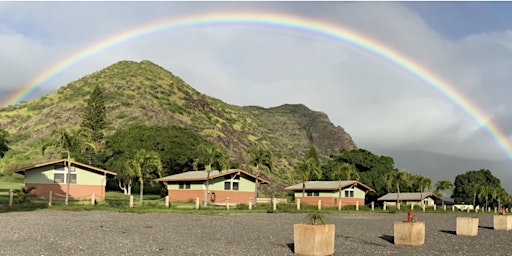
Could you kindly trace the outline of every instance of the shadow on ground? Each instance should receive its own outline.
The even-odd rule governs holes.
[[[381,235],[383,236],[378,237],[390,243],[394,244],[394,236],[385,235]]]
[[[289,249],[293,252],[295,252],[294,247],[294,243],[288,243],[287,245]]]
[[[456,235],[456,231],[448,230],[438,230],[441,232],[453,235]]]

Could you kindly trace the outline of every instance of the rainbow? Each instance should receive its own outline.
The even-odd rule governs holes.
[[[46,81],[67,69],[69,67],[87,58],[127,41],[160,31],[199,26],[214,26],[235,24],[240,25],[252,25],[267,26],[298,31],[313,34],[342,42],[359,50],[377,57],[407,73],[424,84],[437,91],[457,106],[480,127],[484,129],[496,143],[512,164],[512,148],[507,137],[498,126],[487,120],[486,115],[446,81],[434,74],[417,63],[396,51],[376,41],[343,27],[306,18],[280,13],[257,13],[253,12],[245,13],[237,12],[235,13],[224,13],[202,14],[161,20],[157,22],[144,25],[110,37],[96,43],[77,52],[44,71],[3,102],[2,106],[15,104],[23,100]]]

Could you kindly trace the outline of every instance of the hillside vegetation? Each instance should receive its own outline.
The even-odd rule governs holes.
[[[0,109],[0,127],[10,133],[9,138],[11,149],[1,161],[0,170],[11,171],[25,166],[60,157],[56,155],[42,155],[41,149],[44,139],[48,137],[53,129],[71,128],[78,127],[82,120],[81,115],[93,88],[98,84],[103,92],[107,113],[105,134],[107,138],[121,128],[136,124],[157,125],[174,125],[187,127],[227,151],[233,160],[244,163],[248,149],[257,147],[273,151],[276,170],[270,177],[282,179],[286,182],[290,168],[302,158],[310,145],[315,145],[321,155],[335,154],[342,149],[356,149],[356,145],[342,127],[334,126],[329,120],[326,114],[311,110],[303,105],[286,105],[270,108],[254,106],[235,106],[201,93],[170,72],[149,61],[121,61],[69,84],[46,96]]]

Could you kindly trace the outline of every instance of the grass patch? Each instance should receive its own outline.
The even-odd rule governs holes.
[[[139,194],[133,194],[133,208],[129,208],[130,202],[130,196],[122,193],[109,191],[105,193],[105,199],[101,198],[97,198],[95,205],[91,205],[91,199],[75,200],[70,200],[68,205],[65,205],[63,198],[54,198],[50,207],[47,199],[43,199],[31,198],[30,202],[19,203],[14,197],[12,208],[7,207],[9,200],[9,189],[17,190],[24,186],[24,183],[0,182],[0,212],[17,211],[52,210],[77,211],[84,211],[99,210],[119,212],[145,213],[154,212],[168,212],[181,213],[204,214],[245,213],[308,213],[317,212],[318,209],[316,205],[301,204],[301,210],[297,210],[296,204],[290,203],[280,203],[276,204],[276,211],[271,203],[259,203],[250,210],[247,204],[240,204],[231,206],[229,212],[224,205],[210,205],[205,208],[201,203],[199,209],[195,209],[195,202],[170,202],[169,208],[165,207],[165,200],[158,195],[150,194],[145,194],[143,198],[143,203],[139,206]],[[340,211],[335,207],[322,207],[321,213],[335,214],[358,213],[381,213],[404,214],[411,209],[405,206],[400,210],[393,208],[389,208],[385,211],[380,207],[375,207],[373,212],[370,207],[364,206],[360,206],[357,212],[354,206],[344,206]],[[452,212],[450,208],[444,212],[439,206],[435,212],[432,208],[427,208],[425,212],[430,213],[462,213],[459,211]],[[415,213],[423,212],[421,208],[417,207],[414,210]]]

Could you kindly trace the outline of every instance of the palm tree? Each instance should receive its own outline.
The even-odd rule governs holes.
[[[193,163],[193,167],[197,172],[199,164],[204,165],[205,170],[207,173],[207,177],[205,185],[206,187],[204,195],[204,207],[207,207],[210,173],[214,167],[221,172],[228,164],[229,160],[225,152],[220,149],[214,145],[201,145],[199,155]]]
[[[132,173],[136,175],[138,179],[140,184],[140,188],[139,205],[142,205],[143,200],[143,196],[144,182],[152,173],[157,172],[158,176],[161,177],[162,167],[159,154],[153,151],[147,151],[144,149],[140,149],[136,151],[134,158],[130,159],[125,163],[125,167]]]
[[[503,198],[506,204],[507,203],[509,202],[509,194],[507,193],[505,189],[502,188],[497,190],[498,194],[497,192],[498,209],[501,209],[502,206],[501,201]]]
[[[488,198],[490,187],[486,185],[480,185],[478,189],[478,196],[485,199],[485,206],[484,210],[487,209],[488,203]]]
[[[397,170],[393,170],[393,171],[387,173],[384,177],[385,180],[389,190],[394,185],[396,186],[397,194],[397,209],[400,209],[400,183],[405,181],[406,185],[412,184],[411,183],[410,177],[410,173],[406,172],[401,172]]]
[[[316,159],[312,158],[308,158],[304,161],[302,161],[298,163],[294,169],[294,173],[301,178],[303,185],[302,198],[302,202],[304,201],[305,191],[305,182],[311,180],[309,179],[315,178],[317,179],[321,177],[322,173],[321,169],[317,163]]]
[[[449,191],[453,192],[454,187],[452,183],[450,181],[446,180],[440,180],[435,183],[434,188],[436,192],[436,194],[438,194],[441,196],[443,208],[444,206],[444,199],[446,196],[446,190],[451,190]]]
[[[257,196],[258,192],[259,182],[258,178],[262,169],[266,169],[272,172],[273,166],[272,154],[269,150],[259,149],[251,149],[249,152],[250,156],[250,160],[249,165],[254,167],[255,172],[256,180],[254,195],[254,206],[256,206],[257,200]]]
[[[481,185],[473,183],[468,185],[468,192],[472,194],[473,196],[473,205],[475,208],[476,204],[476,198],[479,193]]]
[[[343,163],[335,162],[333,168],[330,173],[330,178],[339,180],[338,197],[338,202],[342,201],[341,200],[341,190],[342,192],[341,184],[343,176],[346,175],[346,180],[350,180],[352,176],[353,173],[356,178],[357,181],[360,177],[359,174],[356,169],[354,165],[347,163]]]
[[[413,177],[412,183],[413,182],[415,186],[417,191],[415,192],[424,192],[425,190],[430,191],[432,190],[432,183],[431,179],[420,175],[411,176]]]
[[[495,201],[500,194],[500,190],[498,188],[494,187],[489,187],[489,192],[493,201],[495,202]]]
[[[84,128],[80,128],[76,130],[53,130],[51,136],[54,138],[42,146],[42,154],[44,155],[45,151],[49,148],[54,148],[59,150],[63,150],[67,155],[67,169],[68,167],[66,182],[66,189],[65,204],[68,205],[69,197],[70,178],[71,170],[71,160],[72,162],[71,152],[77,150],[80,152],[84,152],[88,149],[96,150],[96,146],[90,138],[90,134]]]

